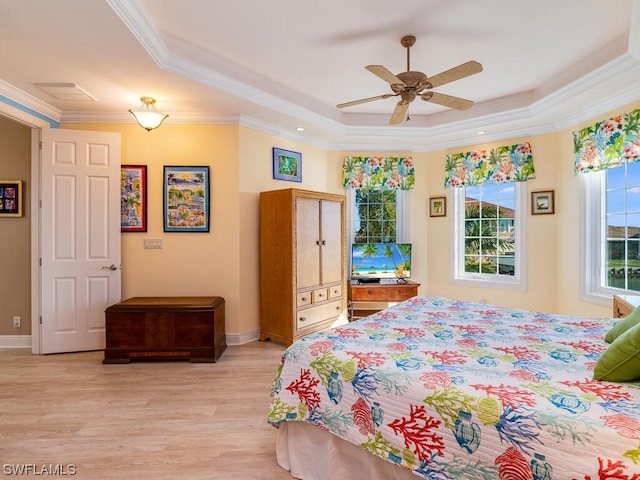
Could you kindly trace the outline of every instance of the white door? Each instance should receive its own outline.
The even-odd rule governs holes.
[[[120,300],[121,289],[120,268],[121,259],[120,228],[120,133],[54,129],[43,129],[41,138],[40,185],[41,198],[40,219],[40,276],[41,298],[40,353],[55,353],[104,349],[105,344],[104,311],[107,306]]]

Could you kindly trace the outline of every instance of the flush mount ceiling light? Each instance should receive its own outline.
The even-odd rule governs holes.
[[[128,110],[136,120],[139,125],[149,131],[159,127],[162,123],[169,115],[158,112],[154,106],[156,100],[151,97],[144,96],[140,98],[142,104],[137,110],[131,109]]]

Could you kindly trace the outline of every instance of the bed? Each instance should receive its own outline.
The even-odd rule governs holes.
[[[418,296],[363,319],[301,338],[285,351],[272,386],[268,422],[279,428],[276,445],[278,463],[295,477],[310,480],[335,478],[448,480],[452,479],[551,480],[640,479],[640,382],[617,383],[593,380],[593,366],[609,345],[602,339],[615,322],[613,318],[586,318],[540,313],[430,296]]]

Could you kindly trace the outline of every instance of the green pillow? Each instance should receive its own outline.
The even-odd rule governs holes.
[[[640,324],[636,324],[621,335],[610,345],[597,361],[594,370],[594,379],[616,382],[636,381],[640,379]]]
[[[629,329],[640,322],[640,307],[636,307],[626,318],[622,319],[612,328],[607,332],[605,336],[605,340],[607,343],[611,343]]]

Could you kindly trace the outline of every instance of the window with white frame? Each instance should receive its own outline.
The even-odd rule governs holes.
[[[349,236],[352,243],[385,243],[406,242],[408,238],[408,203],[406,199],[415,182],[413,162],[412,157],[379,157],[356,156],[345,157],[343,165],[343,184],[346,189],[348,214]]]
[[[585,268],[583,274],[586,295],[602,295],[609,296],[615,293],[626,293],[637,294],[640,290],[640,162],[623,163],[620,167],[593,172],[580,178],[585,218],[584,222],[586,246],[585,252],[586,264],[591,268]]]
[[[409,213],[407,198],[410,192],[399,190],[347,190],[347,198],[348,218],[351,243],[384,243],[407,242],[409,238],[409,224],[407,220]]]
[[[613,293],[636,293],[640,291],[640,108],[636,110],[607,119],[573,132],[575,162],[574,171],[579,174],[581,224],[582,231],[580,249],[584,262],[580,262],[581,298],[602,303],[608,303]]]
[[[535,178],[532,150],[528,142],[498,147],[487,150],[463,152],[447,156],[445,183],[446,188],[453,190],[454,202],[454,217],[451,223],[451,236],[454,240],[453,252],[451,256],[450,277],[452,283],[525,290],[526,286],[526,261],[527,255],[525,237],[526,181]]]
[[[526,188],[522,182],[466,186],[454,190],[454,204],[453,235],[455,242],[453,257],[452,278],[453,283],[477,284],[482,283],[488,286],[496,286],[521,289],[526,287],[524,270],[526,266],[526,255],[523,231],[524,212],[526,208]]]

